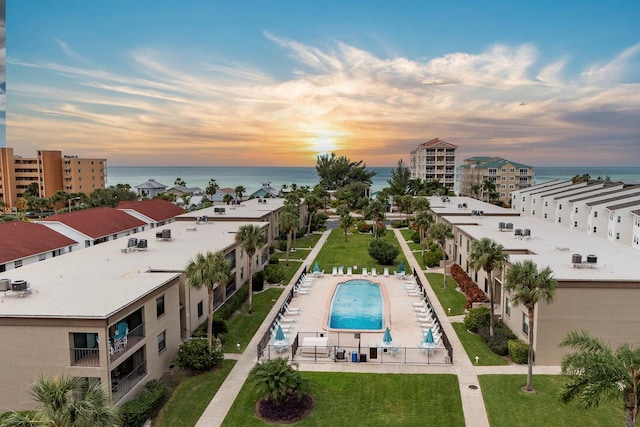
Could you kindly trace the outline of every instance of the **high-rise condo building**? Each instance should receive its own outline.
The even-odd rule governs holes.
[[[437,180],[452,192],[455,186],[456,150],[459,146],[435,138],[429,141],[422,143],[410,152],[410,164],[411,178],[415,179],[430,180]]]

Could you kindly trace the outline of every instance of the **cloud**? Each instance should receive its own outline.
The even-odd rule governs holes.
[[[93,66],[48,62],[25,62],[13,58],[10,66],[36,69],[45,75],[63,78],[65,83],[53,89],[44,81],[19,82],[12,86],[11,145],[36,150],[47,144],[67,147],[76,154],[89,154],[99,146],[107,147],[111,164],[264,165],[314,165],[319,149],[329,147],[352,158],[365,160],[370,166],[394,164],[420,142],[437,137],[460,145],[462,156],[497,155],[535,165],[584,161],[575,150],[611,160],[612,164],[639,164],[638,149],[615,160],[604,142],[628,147],[631,141],[638,141],[639,82],[621,81],[628,72],[629,61],[637,54],[640,44],[632,46],[607,63],[594,64],[571,76],[568,55],[546,62],[532,43],[515,46],[496,44],[476,53],[455,52],[434,58],[381,57],[370,51],[338,41],[322,48],[265,33],[265,38],[281,49],[294,62],[287,77],[276,77],[256,64],[243,64],[228,58],[195,57],[167,50],[138,49],[129,53],[128,71],[105,63]]]

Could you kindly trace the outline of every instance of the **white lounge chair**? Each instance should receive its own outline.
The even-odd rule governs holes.
[[[352,269],[353,268],[349,267],[347,269],[347,276],[352,276]]]
[[[303,289],[299,287],[295,287],[293,292],[299,295],[308,295],[310,292],[308,288],[307,289]]]
[[[362,270],[362,276],[367,276],[368,274],[367,268],[365,267],[363,267]]]
[[[297,307],[292,307],[287,301],[283,306],[286,310],[288,312],[295,312],[299,313],[301,312],[301,308]]]
[[[371,269],[371,276],[373,277],[377,277],[377,271],[375,267]]]
[[[334,266],[332,269],[332,276],[337,276],[338,272],[338,268]]]
[[[287,317],[280,315],[279,320],[280,322],[285,323],[291,323],[296,322],[296,320],[295,318]]]
[[[342,267],[339,267],[338,272],[338,276],[343,276],[344,274],[344,267],[340,266]]]
[[[390,276],[389,275],[389,270],[388,268],[384,268],[383,272],[383,276],[386,277]]]

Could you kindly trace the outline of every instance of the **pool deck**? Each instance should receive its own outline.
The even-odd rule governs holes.
[[[471,362],[459,340],[444,310],[437,299],[399,230],[393,229],[408,260],[407,272],[415,268],[423,284],[453,348],[454,359],[452,364],[365,363],[317,363],[296,359],[301,371],[434,374],[438,373],[453,374],[458,378],[466,427],[488,427],[489,423],[478,379],[478,374],[526,374],[527,365],[489,366],[474,366]],[[288,292],[284,292],[274,306],[243,354],[230,357],[238,361],[196,424],[197,427],[209,427],[220,426],[257,360],[256,348],[261,338],[268,330],[273,319],[286,299]],[[386,287],[391,309],[391,334],[396,345],[416,348],[421,339],[421,330],[411,303],[419,299],[408,295],[404,288],[404,281],[391,277],[379,277],[369,279]],[[336,277],[326,274],[310,288],[308,295],[297,295],[291,302],[291,307],[299,307],[302,311],[292,323],[292,337],[297,332],[326,332],[323,323],[334,283],[360,277],[360,273],[349,276]],[[326,231],[293,278],[299,277],[305,267],[315,259],[331,231]],[[373,346],[382,341],[383,332],[362,333],[361,346]],[[534,366],[534,374],[559,374],[559,367]],[[293,287],[295,280],[288,284],[287,291]],[[332,336],[329,332],[329,344]],[[326,270],[328,266],[320,266]]]

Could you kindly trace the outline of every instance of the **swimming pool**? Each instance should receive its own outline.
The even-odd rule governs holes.
[[[329,329],[349,330],[368,331],[379,330],[383,329],[384,319],[384,302],[382,290],[380,285],[367,280],[349,280],[349,281],[338,284],[335,290],[331,301],[328,319],[328,325]]]

